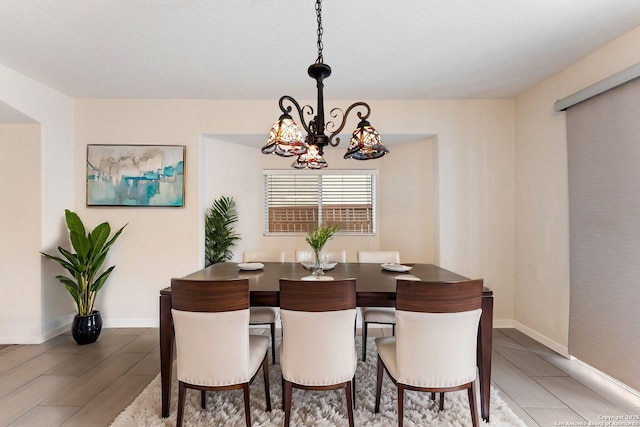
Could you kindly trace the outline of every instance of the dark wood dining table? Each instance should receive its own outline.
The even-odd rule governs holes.
[[[338,263],[333,270],[326,271],[324,275],[338,279],[355,278],[357,289],[357,306],[362,306],[395,307],[396,280],[400,278],[417,278],[423,281],[433,281],[454,282],[469,279],[432,264],[404,264],[413,267],[407,272],[393,272],[385,270],[378,264]],[[279,307],[279,279],[285,278],[298,280],[312,273],[299,263],[284,263],[264,263],[263,269],[248,271],[240,270],[237,263],[219,263],[192,273],[184,277],[193,280],[225,280],[248,277],[250,290],[250,305]],[[493,292],[485,286],[477,344],[477,361],[479,372],[481,411],[482,418],[489,422],[490,407],[491,364],[493,315]],[[170,410],[170,391],[173,365],[174,331],[171,309],[171,287],[160,290],[160,352],[162,403],[162,417],[168,417]]]

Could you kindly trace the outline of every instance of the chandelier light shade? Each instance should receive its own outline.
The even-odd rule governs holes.
[[[299,128],[293,120],[291,116],[287,114],[283,114],[276,123],[272,126],[267,142],[262,149],[263,154],[269,154],[274,153],[280,156],[287,157],[303,154],[307,152],[307,148],[302,138],[302,134]]]
[[[355,131],[353,133],[348,147],[347,152],[344,156],[345,159],[350,158],[358,160],[367,160],[381,157],[389,151],[382,144],[380,136],[376,130],[365,120],[362,120]]]
[[[357,102],[349,106],[345,112],[338,108],[331,109],[330,116],[341,120],[339,125],[332,121],[325,123],[323,91],[324,85],[323,80],[331,75],[331,68],[323,62],[323,51],[322,37],[323,31],[321,13],[321,0],[316,1],[318,59],[308,69],[309,76],[316,80],[317,94],[317,110],[307,104],[302,109],[295,99],[287,95],[280,97],[279,104],[282,114],[271,130],[267,141],[261,151],[265,154],[276,154],[283,157],[298,156],[296,160],[291,166],[298,169],[320,169],[328,166],[323,157],[325,148],[329,145],[335,147],[339,145],[341,139],[335,136],[344,128],[348,115],[354,108],[358,108],[357,116],[360,120],[358,127],[353,133],[344,159],[366,160],[379,158],[389,152],[384,146],[378,133],[367,120],[371,112],[369,105],[363,102]],[[302,138],[302,131],[294,121],[290,114],[294,107],[297,112],[302,126],[307,136]],[[312,118],[307,122],[304,121],[305,114]],[[325,130],[331,132],[327,137]]]
[[[293,168],[300,169],[321,169],[327,167],[327,163],[323,157],[319,152],[319,150],[317,146],[313,144],[309,145],[306,153],[299,155],[296,161],[292,165]]]

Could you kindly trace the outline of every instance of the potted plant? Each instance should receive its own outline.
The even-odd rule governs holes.
[[[83,223],[77,214],[69,210],[65,210],[65,219],[69,234],[69,238],[75,252],[75,254],[59,246],[58,251],[63,257],[55,256],[41,252],[42,255],[57,262],[69,273],[71,277],[61,275],[55,276],[65,287],[75,301],[78,312],[74,319],[72,326],[72,335],[78,344],[88,344],[96,341],[102,328],[102,319],[99,311],[94,310],[95,301],[98,293],[116,266],[110,266],[99,275],[102,266],[111,247],[126,226],[121,227],[108,241],[111,232],[111,228],[108,222],[104,222],[95,227],[92,231],[86,232]]]
[[[215,200],[205,214],[205,268],[213,264],[230,260],[233,256],[231,249],[241,237],[235,233],[233,226],[238,220],[235,202],[232,197],[221,196],[220,198]]]
[[[340,230],[340,225],[336,224],[328,227],[324,226],[318,226],[315,230],[308,233],[305,239],[313,251],[314,259],[312,270],[314,276],[323,275],[323,266],[321,260],[321,252],[328,240],[332,238],[335,233]]]

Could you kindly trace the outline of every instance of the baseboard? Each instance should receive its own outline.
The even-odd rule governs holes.
[[[75,314],[76,313],[69,313],[71,314],[64,315],[48,321],[43,324],[41,336],[43,342],[59,335],[70,330]]]
[[[103,316],[103,328],[159,328],[159,318],[146,318],[132,319],[128,318],[124,319],[104,318]]]
[[[521,322],[514,321],[514,328],[519,331],[531,338],[544,345],[559,354],[566,358],[571,358],[567,347],[554,341],[532,329],[527,326],[520,323]]]
[[[0,344],[38,344],[42,342],[40,331],[40,325],[39,321],[0,321]]]
[[[494,319],[493,322],[493,328],[516,328],[515,321],[512,319]]]

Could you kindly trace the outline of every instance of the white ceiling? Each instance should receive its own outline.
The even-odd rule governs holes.
[[[213,99],[276,99],[285,93],[299,99],[315,99],[315,82],[305,74],[308,66],[316,60],[316,21],[313,0],[0,0],[0,63],[75,98],[190,98]],[[538,82],[555,73],[634,28],[640,26],[640,0],[325,0],[323,5],[324,60],[334,71],[325,82],[325,98],[339,100],[466,98],[512,98]]]

